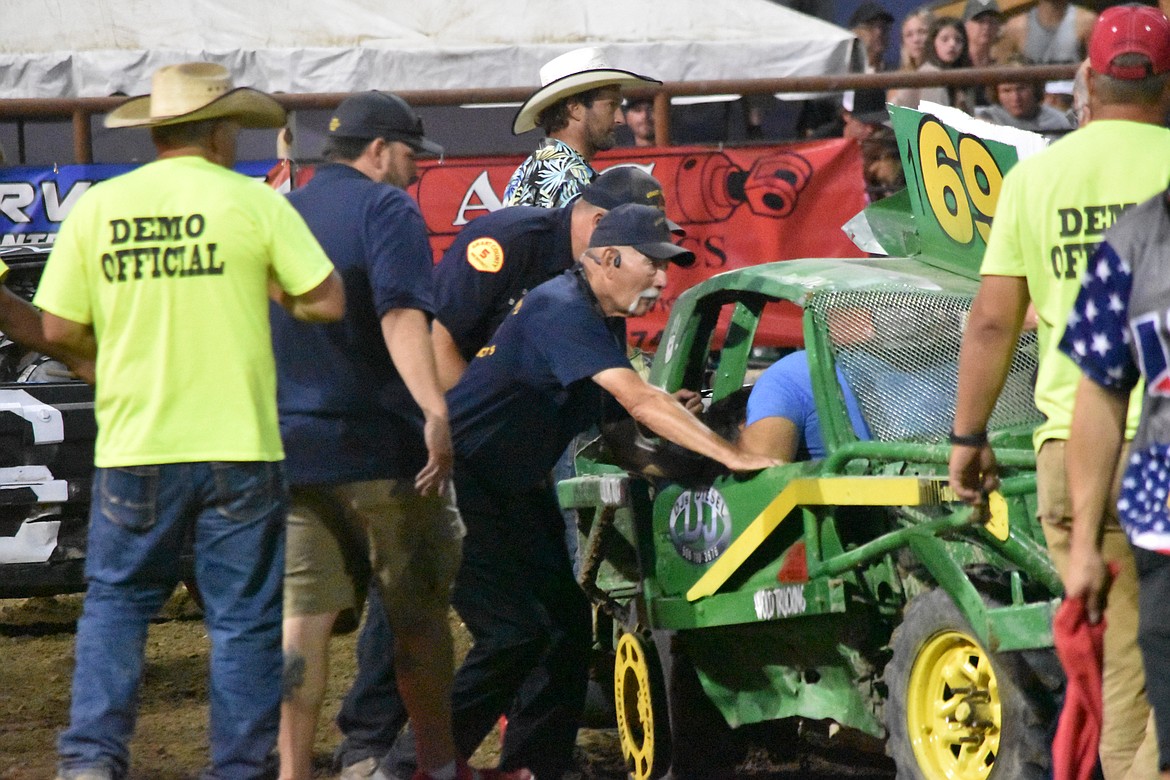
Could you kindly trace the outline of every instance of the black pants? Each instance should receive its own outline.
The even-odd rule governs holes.
[[[476,748],[502,714],[509,718],[500,760],[501,769],[510,770],[527,767],[541,780],[557,779],[570,767],[578,725],[584,707],[590,640],[590,614],[588,600],[574,579],[564,539],[564,524],[551,486],[541,485],[521,493],[506,493],[478,478],[471,468],[456,469],[456,494],[468,535],[464,541],[463,560],[452,601],[474,638],[474,645],[456,675],[453,696],[453,717],[456,746],[465,756]]]
[[[1144,664],[1148,699],[1154,712],[1159,754],[1159,765],[1161,772],[1170,769],[1170,555],[1133,547],[1134,556],[1138,577],[1139,603],[1139,621],[1138,638]]]

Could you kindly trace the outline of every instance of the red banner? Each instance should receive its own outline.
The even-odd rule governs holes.
[[[599,171],[617,165],[637,165],[655,176],[664,185],[668,216],[688,231],[681,243],[696,253],[697,263],[686,269],[671,267],[667,291],[647,315],[628,321],[630,343],[651,351],[656,347],[677,294],[716,273],[749,265],[803,257],[862,257],[840,227],[866,206],[860,150],[854,141],[834,139],[796,144],[716,150],[708,148],[678,147],[645,150],[628,148],[602,153],[592,162]],[[523,157],[517,155],[421,161],[418,182],[409,189],[421,206],[437,261],[462,227],[474,218],[499,208],[505,186]],[[799,312],[793,309],[794,316],[773,324],[774,332],[758,334],[757,342],[793,345],[801,343]],[[304,183],[299,170],[297,185]]]

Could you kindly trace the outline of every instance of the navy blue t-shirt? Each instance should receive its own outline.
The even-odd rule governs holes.
[[[278,408],[286,458],[286,472],[291,484],[338,483],[371,479],[412,477],[426,462],[422,414],[393,365],[383,339],[379,320],[390,309],[409,308],[432,314],[432,257],[424,222],[416,202],[400,188],[373,181],[348,165],[330,164],[319,167],[310,182],[290,195],[291,203],[303,217],[337,269],[346,290],[346,314],[341,322],[324,325],[299,322],[273,303],[271,318],[278,377]]]
[[[456,453],[462,463],[504,490],[524,490],[544,480],[573,437],[601,419],[604,391],[590,378],[609,368],[631,368],[624,344],[624,320],[606,320],[579,272],[569,271],[539,286],[520,301],[447,396]]]
[[[572,209],[571,205],[557,210],[519,206],[502,209],[476,219],[463,228],[434,270],[435,317],[450,333],[463,358],[469,361],[491,337],[517,301],[538,285],[556,276],[573,265],[570,225]]]

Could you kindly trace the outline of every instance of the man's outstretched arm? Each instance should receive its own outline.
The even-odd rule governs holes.
[[[668,393],[647,383],[631,368],[607,368],[593,376],[594,381],[613,396],[631,415],[635,420],[670,441],[718,461],[733,471],[752,471],[778,465],[779,461],[770,457],[749,453],[724,439],[710,429]]]
[[[92,326],[63,318],[46,312],[42,316],[29,304],[5,289],[0,304],[0,329],[19,344],[45,353],[63,362],[81,378],[92,385],[95,381],[94,364],[97,353],[97,346]],[[12,306],[9,296],[20,304]]]

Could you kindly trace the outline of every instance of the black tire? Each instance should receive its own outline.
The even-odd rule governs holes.
[[[911,600],[891,640],[893,655],[884,672],[889,695],[883,712],[888,735],[886,750],[895,763],[899,780],[1039,780],[1050,776],[1050,730],[1057,713],[1054,695],[1042,683],[1024,653],[988,653],[944,590],[933,590]]]
[[[623,754],[631,780],[656,780],[666,774],[671,762],[671,746],[669,722],[664,681],[656,650],[653,644],[640,633],[623,633],[618,641],[614,666],[614,698],[617,726]]]

